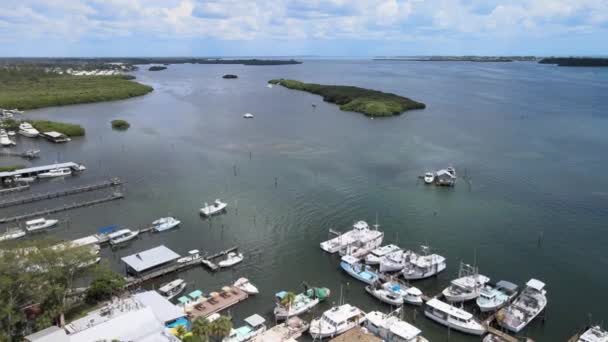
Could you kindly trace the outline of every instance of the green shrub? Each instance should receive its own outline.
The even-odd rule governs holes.
[[[125,130],[129,128],[130,126],[130,124],[125,120],[119,119],[115,119],[117,120],[112,120],[111,123],[112,128],[120,130]]]
[[[25,166],[23,165],[13,165],[9,166],[0,166],[0,172],[11,172],[16,170],[25,168]]]
[[[70,137],[76,137],[85,135],[85,130],[82,126],[75,124],[57,122],[42,120],[34,120],[30,122],[34,128],[41,132],[55,131],[66,135]]]

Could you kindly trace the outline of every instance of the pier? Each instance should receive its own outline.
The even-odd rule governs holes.
[[[28,150],[26,151],[21,152],[13,151],[0,151],[0,156],[12,156],[19,157],[27,159],[31,159],[38,158],[40,150]]]
[[[121,180],[117,178],[113,178],[113,179],[106,181],[73,188],[66,190],[37,194],[31,196],[4,201],[0,201],[0,208],[4,208],[23,204],[36,202],[38,201],[56,198],[87,192],[93,191],[110,187],[118,186],[122,184]]]
[[[119,192],[116,192],[108,196],[88,201],[78,202],[59,207],[48,209],[41,210],[22,215],[0,218],[0,224],[19,221],[60,212],[79,208],[86,207],[111,201],[124,198],[123,194]]]
[[[17,186],[4,189],[1,189],[0,191],[0,195],[5,195],[16,192],[25,191],[30,189],[30,185],[28,184],[24,184],[26,185]]]
[[[207,317],[215,313],[219,312],[247,299],[249,297],[248,294],[234,286],[225,286],[218,292],[211,292],[209,297],[200,299],[197,303],[187,304],[186,311],[188,312],[188,316],[192,318],[203,317]]]
[[[0,181],[4,182],[7,179],[13,179],[16,177],[26,177],[37,176],[41,173],[45,173],[54,169],[63,168],[68,168],[75,172],[80,172],[86,169],[85,167],[76,163],[72,162],[68,162],[64,163],[59,163],[28,168],[20,169],[12,171],[0,172]]]

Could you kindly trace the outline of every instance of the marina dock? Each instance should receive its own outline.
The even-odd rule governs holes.
[[[21,152],[13,151],[0,151],[0,156],[12,156],[19,157],[27,159],[31,159],[38,158],[39,156],[39,150],[30,150]]]
[[[194,319],[198,317],[208,317],[208,316],[226,309],[236,304],[245,300],[249,297],[247,293],[233,286],[225,286],[218,292],[212,292],[208,298],[202,298],[198,303],[191,305],[191,310],[185,310],[188,312],[188,316]]]
[[[68,168],[75,172],[82,172],[85,168],[81,165],[74,162],[67,162],[65,163],[59,163],[28,168],[20,169],[12,171],[0,172],[0,181],[4,182],[8,179],[13,179],[16,177],[26,177],[37,176],[42,173],[50,171],[54,169],[63,168]]]
[[[491,326],[492,322],[494,321],[496,317],[496,312],[489,317],[481,323],[486,327],[486,328],[489,334],[495,335],[496,336],[507,342],[520,342],[520,340],[510,335]]]
[[[54,192],[49,192],[40,194],[36,194],[31,196],[14,199],[6,201],[0,201],[0,208],[5,208],[13,206],[36,202],[38,201],[56,198],[87,192],[93,191],[110,187],[118,186],[122,184],[121,180],[117,178],[114,178],[107,181],[87,185],[73,188],[67,190],[63,190]]]
[[[17,186],[4,189],[1,189],[0,191],[0,195],[5,195],[10,194],[16,192],[25,191],[30,189],[29,183],[25,185]]]
[[[88,201],[78,202],[59,207],[49,209],[45,209],[30,213],[16,216],[0,218],[0,224],[8,223],[13,222],[25,220],[36,217],[43,216],[64,211],[90,206],[124,198],[123,194],[119,192],[116,192],[111,195]]]
[[[309,327],[309,323],[296,316],[290,318],[285,322],[277,325],[267,330],[263,333],[255,337],[251,342],[295,342]]]

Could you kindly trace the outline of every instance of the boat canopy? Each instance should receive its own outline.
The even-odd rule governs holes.
[[[507,291],[512,293],[517,291],[518,287],[517,285],[508,281],[502,280],[496,283],[496,287],[502,289],[507,290]]]
[[[107,234],[111,232],[112,232],[118,228],[116,225],[113,225],[104,227],[98,229],[98,233],[103,234]]]
[[[256,327],[264,324],[265,323],[265,319],[261,316],[257,314],[255,314],[253,315],[248,317],[243,320],[248,324],[253,327]]]
[[[203,292],[199,290],[194,290],[196,291],[191,292],[188,296],[192,298],[193,299],[197,299],[203,296]]]
[[[527,287],[531,288],[540,292],[541,291],[542,291],[545,286],[545,282],[544,284],[542,281],[532,278],[526,284]]]
[[[441,301],[436,298],[433,298],[425,303],[427,306],[439,311],[440,311],[464,321],[468,321],[474,316],[468,312]]]
[[[349,255],[346,255],[341,258],[341,259],[343,262],[353,265],[351,264],[355,264],[359,262],[359,259],[353,256]]]
[[[324,301],[329,295],[329,290],[325,288],[320,288],[316,287],[314,288],[308,289],[306,293],[306,296],[313,298],[317,298],[321,301]]]
[[[285,291],[281,291],[275,294],[275,295],[278,299],[282,300],[287,294],[289,292]]]
[[[178,298],[178,302],[183,303],[181,304],[186,304],[190,302],[191,301],[190,298],[186,297],[187,296],[183,296]]]

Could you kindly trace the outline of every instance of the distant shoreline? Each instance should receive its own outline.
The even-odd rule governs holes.
[[[533,56],[452,56],[431,56],[427,57],[385,57],[387,58],[379,57],[373,58],[374,61],[411,61],[434,62],[502,62],[525,61],[537,61],[540,59]]]

